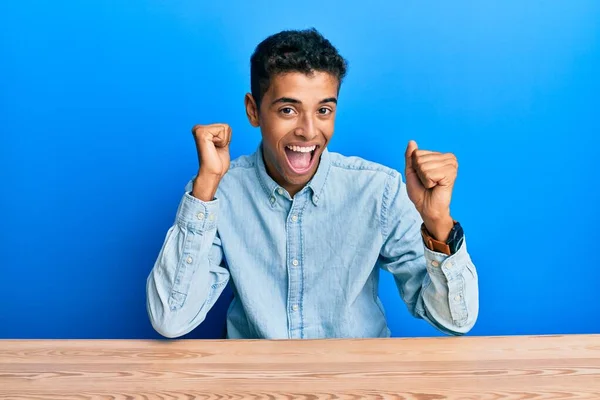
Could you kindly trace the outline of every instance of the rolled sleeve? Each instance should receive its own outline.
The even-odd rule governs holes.
[[[208,312],[216,302],[229,280],[229,273],[223,265],[223,254],[217,228],[217,222],[219,210],[219,203],[217,199],[209,202],[202,201],[192,196],[187,188],[180,201],[174,224],[169,230],[154,266],[147,280],[147,309],[152,325],[158,333],[166,337],[178,337],[187,333],[203,322]]]
[[[447,288],[447,295],[448,307],[450,312],[451,324],[446,323],[441,329],[447,332],[459,334],[466,333],[475,323],[478,313],[478,287],[476,271],[468,253],[465,239],[456,253],[450,256],[445,254],[433,251],[424,246],[424,253],[428,273],[432,283],[427,290],[433,290],[432,298],[441,294],[446,295],[445,290],[439,288]],[[447,318],[436,318],[440,323]]]
[[[186,228],[200,233],[210,231],[216,229],[219,209],[219,202],[217,198],[209,202],[205,202],[192,196],[190,193],[185,193],[181,201],[179,209],[176,216],[177,223]]]

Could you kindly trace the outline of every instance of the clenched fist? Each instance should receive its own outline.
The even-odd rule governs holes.
[[[416,142],[410,141],[407,147],[405,155],[406,165],[405,176],[408,195],[422,217],[428,231],[439,240],[445,241],[454,224],[450,214],[450,204],[454,185],[457,175],[458,163],[456,157],[450,153],[442,153],[418,149]]]
[[[229,169],[230,163],[229,145],[231,140],[231,129],[229,125],[225,124],[213,124],[209,125],[195,125],[192,130],[197,150],[199,165],[199,172],[194,182],[192,195],[204,201],[209,201],[213,200],[215,194],[219,183],[221,179]]]

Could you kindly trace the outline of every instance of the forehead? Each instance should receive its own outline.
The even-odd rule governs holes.
[[[271,78],[269,89],[265,95],[274,98],[284,97],[301,98],[308,100],[314,98],[318,101],[328,97],[337,97],[338,83],[338,79],[334,76],[326,72],[317,71],[309,75],[299,72],[291,72],[278,74]]]

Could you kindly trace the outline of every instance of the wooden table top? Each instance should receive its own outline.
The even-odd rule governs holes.
[[[281,341],[253,340],[156,340],[0,340],[0,399],[36,400],[41,399],[143,399],[147,400],[170,399],[412,399],[430,400],[447,399],[600,399],[600,335],[567,335],[562,336],[451,337],[396,339],[289,340]]]

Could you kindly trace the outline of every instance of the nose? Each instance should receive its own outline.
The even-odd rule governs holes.
[[[311,141],[317,137],[317,128],[314,119],[309,115],[305,114],[299,121],[299,123],[294,132],[296,136],[304,138],[307,141]]]

